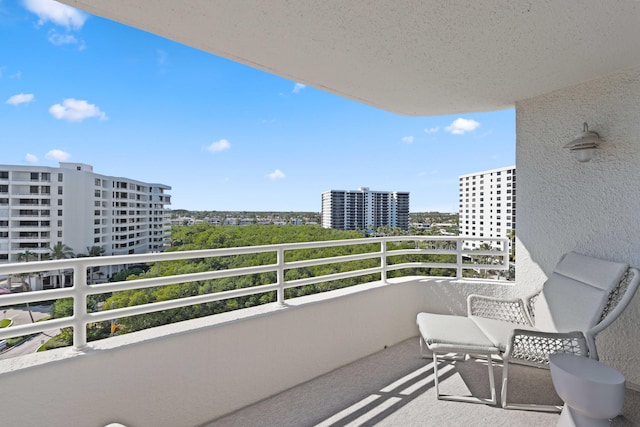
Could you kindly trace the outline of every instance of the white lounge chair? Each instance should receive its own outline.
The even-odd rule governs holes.
[[[445,399],[490,404],[496,404],[491,355],[499,355],[503,361],[503,373],[501,403],[503,408],[554,411],[559,411],[562,407],[525,404],[511,404],[507,403],[508,367],[510,362],[548,368],[548,355],[555,353],[570,353],[598,359],[595,336],[615,320],[630,302],[640,282],[640,272],[624,263],[603,260],[571,252],[563,257],[539,292],[525,299],[504,300],[471,294],[467,299],[468,312],[466,317],[428,313],[420,313],[417,317],[421,348],[425,345],[433,352],[436,393],[439,399]],[[438,356],[450,353],[465,355],[487,355],[492,399],[483,399],[474,397],[441,395],[438,388]]]

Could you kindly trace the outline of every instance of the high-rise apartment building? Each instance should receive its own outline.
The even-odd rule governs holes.
[[[397,227],[408,231],[409,215],[409,192],[396,192],[372,191],[367,187],[362,187],[355,191],[331,190],[322,193],[322,227],[348,230],[372,231],[382,226]]]
[[[459,176],[459,228],[461,236],[503,238],[511,238],[512,231],[516,229],[516,171],[515,166],[512,166]],[[485,242],[467,241],[463,244],[465,249],[476,248],[480,246]]]
[[[61,162],[59,168],[51,167],[0,165],[0,262],[14,262],[19,260],[21,254],[28,252],[39,260],[50,253],[50,248],[59,243],[67,245],[77,253],[84,253],[87,247],[100,246],[106,255],[118,255],[161,251],[168,243],[170,225],[166,209],[170,203],[169,186],[161,184],[152,184],[125,178],[102,175],[93,172],[93,167],[86,164]]]

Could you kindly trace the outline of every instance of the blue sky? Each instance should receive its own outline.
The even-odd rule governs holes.
[[[331,189],[353,190],[366,185],[373,190],[410,191],[410,211],[457,212],[459,175],[515,164],[515,110],[434,117],[407,117],[389,113],[223,59],[47,0],[0,1],[0,164],[58,166],[58,160],[91,164],[97,173],[172,185],[172,208],[199,210],[320,211],[320,192]]]

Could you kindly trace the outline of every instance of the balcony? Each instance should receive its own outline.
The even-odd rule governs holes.
[[[0,296],[0,305],[5,307],[62,298],[73,298],[74,316],[8,328],[0,332],[0,339],[68,327],[73,328],[74,346],[0,361],[0,377],[7,390],[12,390],[3,416],[6,423],[25,422],[25,417],[35,425],[45,419],[52,425],[75,423],[97,425],[118,419],[132,425],[200,425],[416,336],[415,315],[422,310],[463,312],[465,296],[470,293],[502,294],[514,287],[511,281],[463,279],[464,272],[484,268],[499,270],[506,268],[507,253],[503,251],[462,251],[463,238],[412,236],[361,239],[138,255],[85,258],[0,265],[0,274],[4,276],[41,271],[73,270],[74,287]],[[87,325],[141,314],[250,295],[275,293],[275,302],[163,326],[92,342],[87,341]],[[130,307],[92,312],[87,310],[87,296],[121,291],[261,273],[274,274],[274,283]],[[238,256],[246,254],[272,254],[272,260],[263,265],[86,286],[87,272],[93,268],[136,263]],[[360,260],[375,260],[376,267],[285,281],[287,271],[313,266],[351,262]],[[286,298],[286,290],[353,277],[374,277],[373,281],[347,288],[295,298]],[[444,268],[452,272],[452,277],[389,277],[408,268]],[[301,257],[318,249],[337,246],[352,247],[352,254],[331,258]],[[49,399],[49,387],[33,390],[28,386],[49,376],[55,377],[55,388],[65,390],[65,399]],[[422,256],[435,254],[450,257],[448,262],[417,262],[393,263],[398,255]],[[26,413],[25,393],[40,403]],[[472,263],[469,256],[493,261],[489,264]],[[420,359],[413,349],[408,357]]]
[[[504,425],[555,425],[558,416],[554,414],[503,410],[486,406],[435,400],[431,362],[419,357],[415,314],[423,310],[463,314],[467,294],[508,295],[515,289],[512,281],[464,279],[464,270],[505,268],[507,254],[503,251],[463,251],[464,238],[413,236],[305,243],[128,256],[116,256],[0,265],[0,275],[39,271],[73,270],[75,287],[0,296],[1,307],[61,298],[73,298],[74,316],[19,326],[0,331],[0,339],[72,326],[74,333],[74,347],[0,360],[0,377],[7,392],[2,420],[9,425],[39,425],[45,420],[50,425],[104,425],[115,420],[130,425],[176,426],[207,425],[214,427],[233,425],[257,425],[268,416],[269,425],[421,425],[428,419],[440,425],[466,425],[481,419]],[[266,272],[276,273],[275,283],[125,308],[91,312],[86,309],[87,296],[113,292]],[[162,326],[87,343],[87,325],[140,314],[267,292],[276,292],[276,302]],[[274,253],[276,262],[230,270],[220,270],[87,286],[87,271],[100,266],[208,258]],[[547,371],[524,367],[526,382],[512,385],[514,400],[549,402],[554,399]],[[486,390],[485,367],[470,361],[463,369],[444,368],[442,387],[451,391]],[[379,260],[378,267],[285,281],[287,271],[308,266],[341,263],[364,259]],[[351,287],[288,299],[285,290],[344,278],[377,275],[380,279]],[[411,276],[388,278],[394,272],[420,267],[447,268],[455,272],[453,277]],[[332,258],[299,257],[300,252],[335,246],[354,247],[353,254]],[[392,263],[397,255],[434,255],[450,256],[452,263]],[[639,421],[640,395],[629,390],[623,423]],[[495,264],[473,264],[469,256],[495,260]],[[51,399],[52,387],[64,391],[65,399]],[[360,253],[354,249],[362,245],[370,248]]]

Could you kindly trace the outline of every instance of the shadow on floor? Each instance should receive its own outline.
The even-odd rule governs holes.
[[[494,406],[438,400],[435,393],[432,360],[420,357],[418,342],[416,338],[401,343],[235,412],[205,425],[209,427],[241,426],[246,427],[272,426],[293,427],[309,426],[328,427],[363,426],[487,426],[556,426],[558,414],[529,411],[507,410]],[[441,393],[490,397],[486,361],[471,359],[463,362],[443,362],[439,367]],[[509,387],[509,403],[562,404],[553,388],[548,370],[519,366],[510,366]],[[628,391],[625,406],[625,414],[615,419],[612,426],[640,425],[640,393]],[[499,402],[502,365],[494,365]]]

